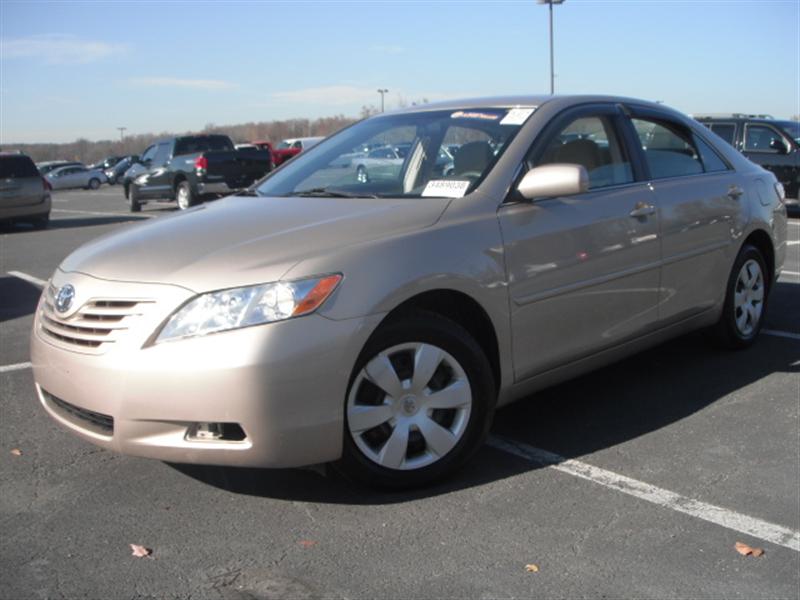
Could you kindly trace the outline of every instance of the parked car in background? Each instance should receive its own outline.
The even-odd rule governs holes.
[[[12,153],[0,153],[0,222],[22,221],[31,223],[37,228],[44,228],[48,225],[51,208],[51,186],[42,176],[31,159],[24,154]]]
[[[281,141],[273,150],[273,160],[276,166],[279,166],[285,162],[303,151],[312,147],[324,139],[324,137],[306,137],[302,138],[291,138]]]
[[[45,175],[54,170],[61,167],[68,166],[86,166],[82,163],[77,161],[46,161],[44,162],[36,163],[36,166],[41,174]]]
[[[99,169],[93,169],[83,166],[63,166],[50,171],[45,177],[53,189],[82,188],[96,190],[107,180],[105,173]]]
[[[89,166],[88,168],[93,169],[99,169],[104,171],[112,167],[125,157],[123,156],[109,156]]]
[[[251,143],[243,143],[235,144],[236,150],[252,150],[256,151],[260,150],[269,153],[270,165],[270,172],[275,166],[273,156],[273,152],[272,145],[268,142],[253,142]]]
[[[696,119],[738,150],[742,152],[747,158],[766,169],[773,172],[784,187],[791,204],[797,206],[800,195],[800,122],[778,120],[758,115],[749,115],[738,113],[727,115],[694,115]]]
[[[131,155],[122,158],[112,166],[104,170],[104,172],[110,185],[115,185],[124,175],[129,168],[139,160],[138,155]]]
[[[111,450],[173,462],[261,467],[291,467],[332,462],[349,477],[374,485],[402,488],[437,481],[465,463],[488,434],[495,408],[695,329],[709,327],[728,348],[747,348],[757,339],[786,251],[787,220],[781,187],[774,175],[758,167],[695,121],[660,104],[615,96],[541,96],[446,102],[377,115],[349,127],[296,158],[239,197],[231,197],[174,219],[158,219],[99,238],[70,254],[52,274],[37,308],[31,339],[31,360],[39,402],[52,419],[87,441]],[[402,165],[385,178],[357,182],[348,170],[330,165],[355,148],[387,140],[411,144]],[[449,177],[433,174],[440,146],[461,139]]]
[[[236,150],[229,136],[215,135],[205,135],[183,136],[162,140],[146,149],[139,162],[125,173],[126,184],[125,189],[131,211],[137,213],[148,200],[175,200],[181,210],[186,209],[206,199],[216,198],[233,193],[247,187],[270,171],[272,162],[270,152],[263,150]]]

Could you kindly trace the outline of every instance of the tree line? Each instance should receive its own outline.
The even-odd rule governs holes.
[[[205,126],[202,131],[186,132],[168,132],[128,135],[120,140],[107,140],[91,141],[83,138],[67,143],[38,143],[4,144],[0,145],[0,151],[9,152],[19,151],[29,156],[36,162],[55,160],[73,160],[89,164],[97,162],[108,156],[140,155],[149,145],[160,139],[183,135],[203,133],[226,134],[236,143],[241,143],[259,140],[277,143],[287,138],[318,136],[327,136],[359,120],[342,115],[313,119],[296,119],[242,123],[235,125],[217,125],[210,123]]]

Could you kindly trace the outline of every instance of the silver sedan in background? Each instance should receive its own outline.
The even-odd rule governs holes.
[[[773,175],[751,162],[699,123],[662,105],[634,99],[602,96],[535,96],[441,103],[373,116],[326,139],[242,194],[169,218],[130,227],[76,249],[56,270],[41,297],[32,331],[31,356],[39,400],[51,418],[84,439],[111,450],[176,462],[284,468],[332,461],[347,476],[370,484],[400,488],[425,484],[450,474],[474,453],[488,432],[496,408],[694,329],[707,328],[728,348],[746,348],[756,340],[786,252],[787,218],[783,190]],[[360,178],[341,166],[343,155],[377,145],[408,148],[383,178]],[[458,145],[449,173],[435,169],[440,147]]]
[[[102,169],[91,169],[81,165],[69,165],[52,170],[44,176],[54,189],[83,188],[95,190],[99,188],[101,184],[107,182],[107,178]]]

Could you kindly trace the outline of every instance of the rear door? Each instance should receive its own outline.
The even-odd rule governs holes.
[[[42,179],[32,160],[26,156],[11,155],[0,157],[0,208],[13,208],[34,205],[40,203],[44,192]]]
[[[659,323],[665,325],[679,321],[711,307],[720,301],[720,292],[725,289],[730,267],[727,257],[741,222],[742,205],[746,197],[734,171],[712,147],[710,143],[695,133],[687,126],[667,113],[647,107],[631,107],[631,122],[651,185],[658,200],[661,227],[660,231],[663,262],[659,306]]]
[[[634,164],[621,127],[622,113],[612,104],[585,106],[562,113],[537,139],[523,169],[551,163],[583,164],[590,176],[590,190],[583,194],[504,204],[498,214],[504,240],[511,304],[515,374],[519,381],[564,363],[579,359],[646,333],[656,323],[660,256],[656,199]]]

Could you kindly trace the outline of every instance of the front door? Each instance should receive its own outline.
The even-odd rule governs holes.
[[[526,163],[528,167],[551,163],[580,164],[587,169],[590,180],[590,191],[575,196],[550,198],[502,205],[498,214],[505,245],[510,297],[515,374],[518,381],[546,371],[560,364],[581,358],[640,335],[653,326],[657,317],[660,247],[655,196],[645,182],[635,180],[630,154],[620,138],[620,113],[611,104],[578,109],[563,115],[536,143]]]

